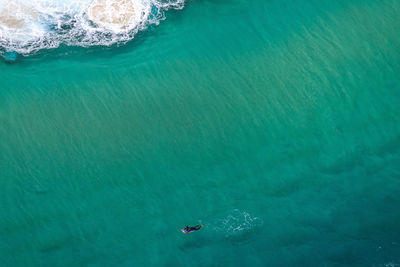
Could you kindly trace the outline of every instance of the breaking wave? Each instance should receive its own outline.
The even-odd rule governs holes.
[[[72,46],[96,46],[100,45],[107,46],[117,43],[123,43],[133,39],[136,33],[144,29],[151,24],[158,24],[164,17],[163,12],[169,9],[179,9],[183,8],[185,0],[12,0],[0,0],[0,55],[11,52],[26,55],[37,52],[42,49],[56,48],[61,44]]]

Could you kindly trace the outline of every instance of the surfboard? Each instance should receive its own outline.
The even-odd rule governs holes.
[[[190,231],[188,231],[185,229],[181,229],[182,233],[190,233],[194,232],[194,230]]]

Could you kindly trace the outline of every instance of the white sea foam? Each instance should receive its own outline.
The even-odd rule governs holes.
[[[258,217],[251,216],[248,212],[235,209],[226,217],[217,221],[217,226],[213,228],[219,232],[222,232],[226,234],[226,236],[236,236],[253,230],[263,225],[263,220]]]
[[[110,45],[131,40],[137,32],[144,29],[150,24],[156,24],[163,18],[163,11],[172,8],[178,9],[183,8],[185,0],[11,0],[0,0],[0,53],[11,52],[11,51],[26,55],[44,49],[57,47],[61,44],[80,46],[105,45]]]

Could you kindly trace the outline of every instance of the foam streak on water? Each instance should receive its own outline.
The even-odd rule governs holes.
[[[10,1],[6,0],[0,0],[0,54],[13,51],[25,55],[30,54],[42,49],[54,48],[62,44],[77,46],[110,45],[131,40],[137,32],[144,29],[150,24],[157,24],[163,17],[163,11],[172,8],[179,9],[183,7],[185,0],[63,0],[35,0],[31,1],[25,0]]]

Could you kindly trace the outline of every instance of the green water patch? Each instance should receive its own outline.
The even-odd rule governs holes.
[[[166,21],[139,41],[120,48],[62,48],[9,65],[1,64],[0,111],[0,187],[2,192],[0,226],[0,255],[7,265],[68,266],[91,265],[252,266],[321,266],[382,266],[399,263],[398,194],[400,189],[399,116],[400,64],[398,6],[396,1],[337,1],[285,1],[199,1],[190,3],[184,11],[171,13]],[[186,236],[179,231],[183,226],[200,224],[206,225],[200,231]]]

